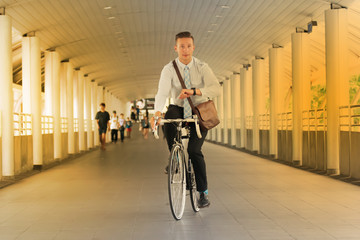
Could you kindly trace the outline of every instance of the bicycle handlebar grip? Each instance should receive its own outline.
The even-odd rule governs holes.
[[[199,122],[199,121],[196,115],[194,117],[195,121],[195,125],[196,131],[198,138],[200,138],[201,140],[202,136],[200,129]]]
[[[154,127],[153,132],[155,139],[159,139],[158,125],[157,124],[158,119],[156,119],[154,123]]]

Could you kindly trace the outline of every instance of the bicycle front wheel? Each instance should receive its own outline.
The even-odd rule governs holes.
[[[186,190],[186,176],[185,157],[184,152],[180,145],[176,145],[172,148],[171,155],[169,164],[168,177],[168,182],[169,198],[170,206],[173,217],[177,220],[181,220],[184,210],[185,206]]]
[[[193,163],[189,163],[189,178],[190,198],[192,206],[194,212],[198,212],[200,209],[198,206],[199,193],[198,193],[196,185],[195,174],[192,164]]]

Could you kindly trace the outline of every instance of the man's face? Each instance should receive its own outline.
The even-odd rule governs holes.
[[[192,38],[181,38],[177,39],[177,42],[175,46],[175,50],[178,54],[180,61],[184,63],[188,63],[190,62],[192,58],[193,52],[195,48]]]
[[[101,112],[102,111],[106,110],[104,109],[106,108],[102,105],[100,105]]]

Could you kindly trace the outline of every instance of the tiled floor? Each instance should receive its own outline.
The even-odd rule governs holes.
[[[208,143],[203,146],[207,161],[211,207],[196,214],[192,212],[189,200],[182,221],[174,221],[169,209],[166,180],[166,176],[163,171],[167,156],[166,148],[164,140],[142,139],[136,131],[134,138],[122,144],[110,145],[106,152],[96,151],[0,190],[0,240],[15,239],[38,240],[45,239],[76,240],[87,239],[98,240],[117,239],[176,240],[197,239],[201,240],[264,239],[280,240],[291,239],[312,240],[341,239],[346,240],[360,240],[360,187],[352,185],[269,161],[226,148]]]

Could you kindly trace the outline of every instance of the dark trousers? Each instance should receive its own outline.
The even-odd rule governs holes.
[[[124,139],[124,130],[120,130],[120,137],[122,143]]]
[[[118,139],[118,130],[116,129],[112,129],[111,132],[111,141],[116,143]]]
[[[194,169],[197,187],[198,191],[202,192],[208,189],[206,171],[206,166],[204,158],[201,149],[207,134],[207,130],[201,132],[203,138],[199,139],[196,133],[195,125],[192,123],[190,126],[190,137],[188,145],[188,153],[193,165]],[[164,132],[168,145],[170,152],[174,141],[174,139],[177,131],[175,126],[172,124],[164,124]],[[165,115],[165,119],[176,119],[183,118],[183,108],[175,105],[170,105]]]

